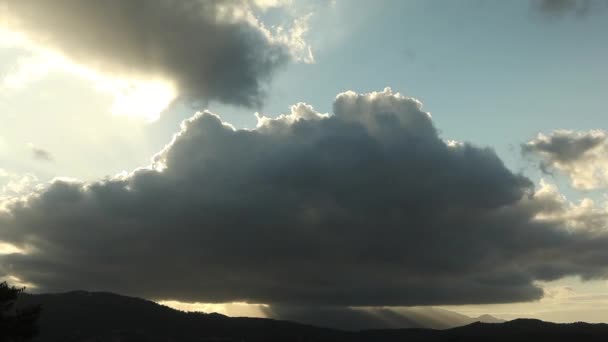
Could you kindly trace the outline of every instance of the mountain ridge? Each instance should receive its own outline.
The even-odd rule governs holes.
[[[490,323],[476,322],[463,326],[442,330],[419,328],[393,329],[372,329],[357,331],[345,331],[289,321],[265,318],[230,317],[215,313],[194,313],[180,311],[148,300],[102,292],[71,291],[57,294],[27,294],[20,297],[18,305],[24,306],[39,304],[43,307],[40,322],[40,336],[34,341],[47,342],[190,342],[213,341],[322,341],[351,342],[376,341],[380,342],[403,341],[508,341],[516,340],[520,342],[549,338],[553,341],[608,341],[608,324],[596,324],[584,323],[560,324],[531,319],[518,319],[502,323]]]

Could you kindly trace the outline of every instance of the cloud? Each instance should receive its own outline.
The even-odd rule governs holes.
[[[522,153],[540,159],[539,166],[543,172],[550,173],[554,170],[559,171],[569,177],[573,187],[583,190],[589,190],[601,188],[608,186],[608,134],[601,130],[594,130],[586,132],[579,132],[564,130],[557,130],[548,135],[542,134],[522,145]]]
[[[594,10],[608,8],[608,1],[604,0],[534,0],[533,5],[537,10],[544,14],[551,15],[559,15],[574,14],[580,16],[584,16],[590,13]]]
[[[554,223],[559,223],[572,232],[589,232],[602,235],[608,226],[608,202],[601,203],[588,198],[583,198],[577,203],[573,203],[567,200],[564,196],[560,194],[556,186],[541,179],[540,187],[535,194],[537,200],[543,201],[547,204],[544,211],[537,214],[536,218],[542,221]]]
[[[27,173],[25,174],[19,174],[11,172],[5,170],[0,168],[0,184],[3,184],[0,187],[0,203],[3,197],[14,197],[27,194],[32,192],[34,185],[36,185],[38,181],[37,177],[32,174]]]
[[[34,175],[29,173],[21,174],[10,172],[4,169],[0,168],[0,212],[5,211],[8,205],[20,200],[21,196],[26,196],[32,193],[39,184],[38,178]]]
[[[42,148],[38,147],[31,143],[29,143],[28,146],[33,158],[40,161],[53,161],[54,159],[52,154],[48,151]]]
[[[259,115],[259,126],[251,130],[236,130],[213,113],[199,113],[182,124],[181,131],[154,157],[151,165],[124,175],[89,183],[58,181],[28,197],[12,203],[0,218],[0,240],[35,252],[1,257],[0,270],[38,286],[41,292],[73,289],[106,290],[153,299],[211,303],[240,302],[327,307],[391,306],[492,303],[535,300],[544,294],[536,283],[575,274],[586,279],[606,276],[608,257],[606,229],[576,230],[554,214],[568,209],[558,194],[541,189],[535,196],[532,181],[507,169],[493,150],[466,143],[448,143],[439,136],[430,115],[422,110],[422,103],[389,90],[364,94],[348,92],[337,95],[332,114],[320,114],[307,104],[295,104],[289,113],[272,119]]]
[[[267,10],[265,9],[280,7],[292,4],[292,0],[253,0],[253,5],[262,9]]]
[[[260,106],[264,93],[264,86],[276,70],[291,60],[297,59],[301,49],[305,55],[302,59],[312,58],[309,47],[301,37],[307,31],[306,19],[298,19],[293,29],[274,33],[256,19],[253,10],[260,6],[280,6],[279,2],[258,1],[253,4],[249,1],[228,0],[208,1],[186,0],[162,0],[158,1],[132,0],[89,1],[69,0],[46,1],[40,0],[0,0],[0,13],[3,25],[25,34],[31,42],[59,52],[77,64],[84,65],[106,75],[152,81],[162,80],[172,82],[181,97],[189,100],[200,101],[214,100],[230,104],[249,106]]]

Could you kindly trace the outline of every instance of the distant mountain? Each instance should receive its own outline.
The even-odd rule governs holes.
[[[291,307],[285,308],[273,306],[269,313],[272,318],[283,319],[312,325],[344,330],[356,331],[366,329],[389,329],[412,328],[447,329],[462,326],[476,322],[495,323],[500,323],[504,321],[489,315],[485,315],[475,318],[443,309],[431,307],[422,307],[400,308],[393,309],[381,308],[361,310],[349,308],[295,308]]]
[[[486,314],[472,319],[476,322],[487,323],[502,323],[506,322],[505,320],[497,318],[493,316]]]
[[[107,293],[92,293],[79,291],[61,294],[23,295],[19,301],[19,305],[41,304],[40,335],[37,340],[41,342],[162,342],[245,341],[299,341],[371,342],[414,341],[518,341],[608,341],[608,325],[580,323],[568,324],[555,324],[536,320],[522,319],[501,323],[487,323],[477,322],[465,326],[444,330],[422,329],[380,329],[351,332],[271,319],[251,318],[233,318],[217,314],[185,313],[146,300]],[[479,316],[477,320],[495,320],[490,316]]]

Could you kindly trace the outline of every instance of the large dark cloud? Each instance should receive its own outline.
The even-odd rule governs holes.
[[[1,271],[38,285],[41,292],[74,289],[100,289],[158,299],[207,302],[242,301],[288,305],[329,306],[388,306],[512,302],[541,298],[542,290],[535,285],[535,280],[553,280],[570,274],[588,278],[606,276],[608,257],[606,234],[570,230],[558,215],[565,207],[551,191],[532,197],[533,185],[527,178],[509,171],[491,149],[441,140],[429,114],[422,111],[420,102],[388,91],[361,95],[349,92],[337,96],[331,116],[324,116],[303,103],[293,107],[291,113],[275,119],[261,118],[259,127],[253,130],[235,130],[211,113],[201,113],[184,122],[180,133],[155,157],[151,168],[137,170],[130,175],[91,183],[58,181],[36,195],[9,205],[8,212],[0,216],[0,239],[29,248],[30,254],[12,254],[1,258]]]
[[[522,153],[540,159],[539,166],[544,173],[551,173],[556,170],[567,175],[575,188],[588,190],[608,186],[608,135],[605,131],[597,130],[582,132],[559,130],[548,135],[540,134],[535,138],[522,145]]]
[[[57,50],[79,64],[83,64],[106,74],[147,79],[159,77],[174,82],[181,96],[192,100],[216,100],[226,103],[251,106],[259,105],[263,95],[263,86],[277,68],[286,63],[291,58],[288,46],[271,38],[249,15],[248,1],[230,0],[151,0],[93,0],[89,1],[71,0],[0,0],[0,9],[4,9],[4,24],[23,32],[36,43]]]

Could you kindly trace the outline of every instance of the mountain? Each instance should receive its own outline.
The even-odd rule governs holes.
[[[346,331],[272,319],[252,318],[233,318],[217,314],[185,313],[146,300],[107,293],[93,293],[79,291],[60,294],[24,295],[19,298],[19,305],[24,306],[39,304],[43,307],[39,322],[40,334],[36,341],[46,342],[165,342],[242,341],[305,341],[366,342],[419,341],[423,342],[446,341],[513,341],[521,342],[543,340],[558,341],[608,341],[608,325],[583,323],[559,324],[527,319],[520,319],[502,323],[488,323],[476,322],[465,326],[442,330],[413,328],[407,329],[383,329],[356,331]],[[476,319],[493,320],[491,316],[481,316]]]
[[[299,308],[289,307],[285,308],[275,305],[267,314],[272,318],[288,320],[307,324],[343,330],[356,331],[366,329],[385,329],[416,328],[447,329],[462,326],[476,322],[498,323],[505,322],[490,315],[485,315],[475,318],[443,309],[431,307],[420,307],[398,308],[391,309],[387,308],[362,309],[346,308]]]
[[[18,305],[25,306],[41,304],[42,310],[39,320],[40,335],[37,340],[43,342],[119,342],[214,341],[289,341],[293,340],[310,341],[320,339],[329,341],[343,334],[340,331],[269,319],[253,318],[232,318],[218,314],[188,313],[172,309],[147,300],[108,293],[94,293],[78,291],[60,294],[21,295]]]
[[[473,319],[475,322],[488,323],[502,323],[506,322],[506,321],[487,314],[485,314]]]
[[[355,341],[371,341],[394,342],[402,341],[417,342],[462,341],[470,342],[493,341],[500,342],[515,341],[519,342],[538,341],[564,342],[579,341],[608,341],[608,324],[591,324],[582,322],[567,324],[560,324],[531,319],[517,319],[502,323],[486,323],[478,322],[465,326],[445,330],[413,329],[371,330],[359,332]]]

